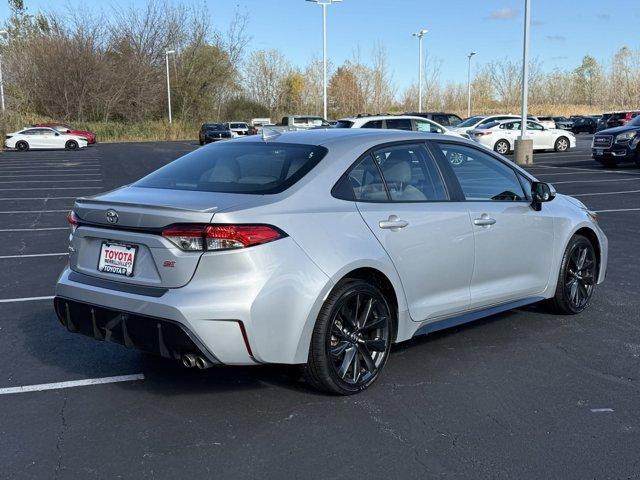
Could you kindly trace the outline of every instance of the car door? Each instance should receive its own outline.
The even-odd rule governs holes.
[[[530,137],[533,141],[533,149],[546,149],[553,148],[554,140],[554,136],[551,130],[545,128],[540,124],[536,122],[528,121],[527,124],[527,132]]]
[[[363,218],[391,259],[401,279],[412,319],[417,322],[466,311],[470,300],[470,284],[473,266],[474,248],[473,229],[464,204],[451,201],[451,194],[438,166],[422,142],[381,147],[366,155],[350,173],[349,178],[354,187],[357,206]]]
[[[40,129],[39,136],[41,139],[43,146],[42,148],[61,148],[64,138],[60,133],[52,129]]]
[[[527,298],[535,297],[545,289],[550,279],[554,242],[553,219],[547,208],[536,212],[531,206],[529,180],[505,162],[487,152],[471,146],[441,142],[433,145],[437,154],[447,158],[456,158],[456,162],[447,162],[459,183],[473,227],[475,242],[474,270],[471,282],[471,309],[477,309]]]

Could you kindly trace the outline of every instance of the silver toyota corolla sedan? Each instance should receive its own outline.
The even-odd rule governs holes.
[[[351,394],[367,388],[377,379],[388,358],[391,344],[517,307],[545,300],[555,311],[574,315],[588,307],[596,285],[605,279],[608,243],[592,212],[576,199],[555,193],[554,189],[499,155],[465,139],[417,132],[358,129],[289,131],[269,138],[256,136],[201,147],[132,184],[94,197],[78,199],[68,218],[72,229],[69,266],[62,272],[56,287],[55,309],[61,322],[68,330],[178,360],[188,367],[206,368],[213,365],[303,364],[306,378],[314,386],[338,394]]]

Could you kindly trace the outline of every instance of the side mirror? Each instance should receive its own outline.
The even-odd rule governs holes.
[[[59,132],[55,132],[55,136],[59,136],[61,134]]]
[[[551,201],[555,198],[556,194],[556,190],[552,185],[542,182],[533,182],[531,186],[532,201],[531,205],[534,210],[540,211],[542,207],[542,203]]]

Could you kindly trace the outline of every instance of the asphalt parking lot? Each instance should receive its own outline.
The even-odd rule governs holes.
[[[55,281],[66,261],[68,232],[65,217],[75,197],[105,191],[132,181],[197,146],[195,142],[99,145],[77,152],[3,152],[0,157],[0,309],[0,478],[425,478],[640,478],[640,264],[637,259],[640,234],[640,169],[632,165],[606,170],[590,159],[590,136],[578,135],[578,148],[565,154],[537,153],[531,171],[541,180],[554,183],[559,192],[574,195],[599,214],[599,220],[611,243],[608,275],[587,312],[575,317],[554,316],[535,306],[501,314],[482,321],[413,340],[395,348],[382,376],[373,388],[355,397],[339,398],[319,394],[297,381],[295,368],[275,366],[244,368],[221,367],[199,372],[111,344],[68,333],[57,322],[51,303]],[[50,390],[20,392],[18,387],[105,378],[115,382]]]

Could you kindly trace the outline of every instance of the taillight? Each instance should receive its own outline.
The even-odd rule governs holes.
[[[178,225],[163,230],[162,235],[183,251],[211,251],[244,248],[273,241],[286,236],[283,232],[273,226],[265,225],[242,225],[218,224],[216,225]]]
[[[67,217],[66,217],[70,227],[72,233],[74,233],[77,228],[79,224],[79,220],[77,216],[74,211],[70,211],[67,215]]]

